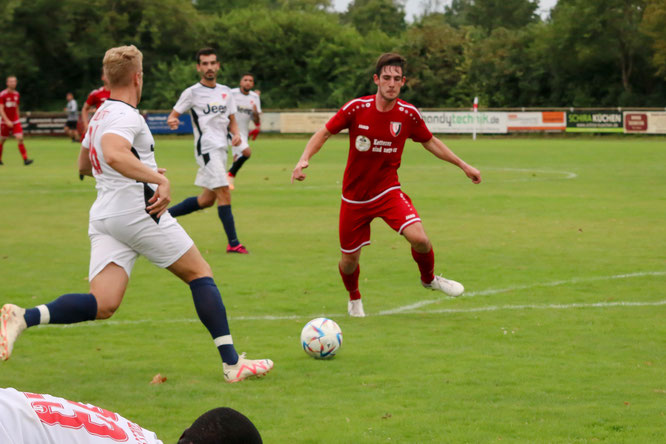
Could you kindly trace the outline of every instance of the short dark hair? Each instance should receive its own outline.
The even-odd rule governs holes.
[[[387,66],[391,66],[400,67],[402,71],[403,76],[405,75],[406,61],[400,54],[394,53],[383,53],[378,59],[376,65],[376,69],[375,74],[380,77],[383,68]]]
[[[200,64],[200,56],[205,55],[215,55],[217,59],[217,55],[215,49],[214,49],[210,47],[206,47],[199,50],[196,55],[196,60],[197,64]]]
[[[177,444],[217,444],[221,443],[230,444],[262,444],[262,439],[258,431],[252,422],[245,416],[236,410],[226,407],[220,407],[208,411],[195,420],[193,424],[187,429],[183,433]]]
[[[253,73],[249,72],[245,72],[241,75],[240,79],[244,78],[245,76],[249,76],[253,78],[254,81],[255,79],[255,77]]]

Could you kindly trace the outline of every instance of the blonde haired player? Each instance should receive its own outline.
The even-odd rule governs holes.
[[[225,310],[210,267],[185,231],[166,210],[171,198],[170,183],[163,170],[157,167],[154,152],[154,140],[146,123],[136,107],[140,101],[143,83],[142,54],[134,45],[111,48],[104,56],[104,72],[110,86],[111,95],[93,116],[79,156],[79,172],[96,178],[97,198],[91,208],[88,232],[91,242],[91,257],[89,271],[90,292],[86,294],[66,294],[47,304],[26,310],[11,304],[4,305],[0,313],[0,359],[6,360],[10,357],[15,340],[24,329],[39,324],[67,324],[111,317],[122,301],[135,260],[141,254],[157,266],[167,269],[189,285],[198,315],[212,336],[223,361],[224,376],[227,382],[236,382],[251,376],[262,376],[272,369],[273,363],[269,359],[249,360],[237,354],[230,333]]]

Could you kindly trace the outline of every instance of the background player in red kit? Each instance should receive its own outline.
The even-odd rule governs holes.
[[[6,89],[0,92],[0,165],[3,165],[2,158],[3,144],[8,137],[13,134],[18,143],[18,147],[25,165],[29,165],[34,162],[27,157],[27,153],[23,141],[23,130],[19,120],[19,111],[20,95],[16,88],[18,79],[14,76],[9,76],[6,80]]]
[[[110,97],[110,92],[107,81],[103,73],[101,78],[104,84],[103,86],[90,92],[86,101],[81,111],[81,128],[80,135],[85,136],[89,123],[90,116]]]
[[[481,183],[480,171],[467,164],[453,153],[444,143],[431,134],[416,107],[397,98],[406,80],[404,75],[405,61],[399,54],[387,53],[379,57],[373,79],[378,88],[375,95],[355,99],[344,105],[326,125],[312,136],[292,173],[292,178],[301,181],[306,177],[302,170],[308,167],[310,158],[319,151],[328,138],[344,129],[349,129],[350,150],[344,175],[339,228],[342,255],[339,264],[339,271],[349,295],[348,312],[351,316],[365,317],[358,284],[360,271],[359,262],[362,247],[370,243],[370,222],[376,217],[382,217],[388,225],[406,238],[411,245],[413,258],[417,262],[423,287],[441,291],[451,296],[459,296],[465,289],[460,283],[434,275],[434,253],[418,214],[407,195],[401,191],[397,173],[400,164],[404,145],[407,138],[423,144],[425,148],[437,157],[460,167],[474,183]]]

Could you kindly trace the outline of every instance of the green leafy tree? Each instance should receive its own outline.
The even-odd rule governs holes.
[[[450,24],[457,26],[475,26],[481,28],[488,34],[493,30],[500,27],[511,29],[517,29],[540,20],[536,12],[539,5],[537,0],[453,0],[451,4],[445,8],[445,16]]]
[[[666,79],[666,3],[662,0],[648,0],[647,5],[640,28],[644,33],[651,37],[653,42],[652,46],[654,51],[652,58],[652,65],[656,68],[659,75]]]
[[[380,30],[388,35],[395,36],[400,34],[406,29],[405,14],[403,5],[395,0],[353,0],[349,5],[347,10],[341,17],[342,22],[353,26],[362,34],[366,34],[374,30]]]

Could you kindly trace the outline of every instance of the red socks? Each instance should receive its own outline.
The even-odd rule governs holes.
[[[434,277],[434,251],[432,247],[428,253],[420,253],[412,248],[411,250],[413,258],[417,263],[420,271],[421,277],[422,282],[428,284],[433,281]]]
[[[339,271],[343,281],[345,287],[349,293],[350,297],[350,300],[354,300],[361,299],[361,295],[359,289],[359,285],[358,283],[360,271],[360,266],[359,264],[352,274],[344,274],[339,265]]]
[[[18,148],[24,161],[27,160],[27,152],[23,143],[19,143],[21,144],[18,144]]]

